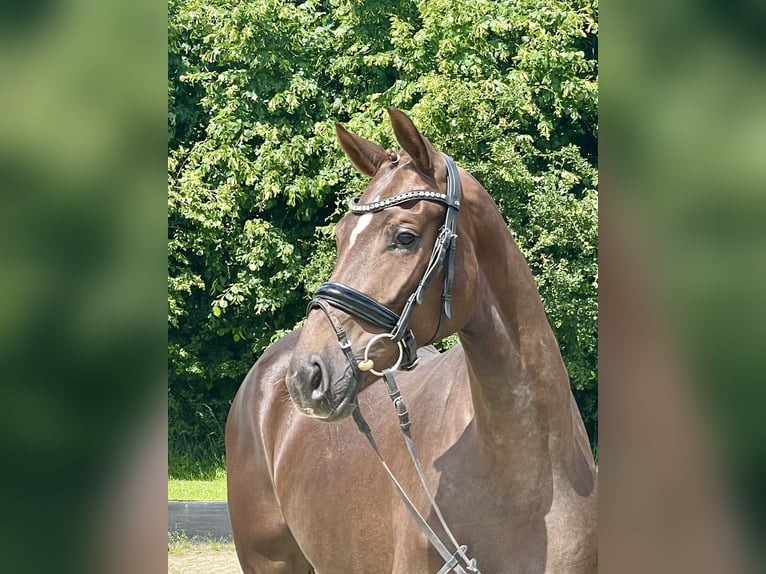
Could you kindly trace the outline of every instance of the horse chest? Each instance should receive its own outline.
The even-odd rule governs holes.
[[[284,446],[292,454],[282,467],[275,468],[275,486],[285,520],[304,554],[319,574],[336,572],[361,573],[437,572],[442,563],[414,522],[353,424],[325,425],[306,419],[299,419],[307,427]],[[483,573],[546,572],[557,563],[567,560],[567,549],[556,547],[561,539],[555,535],[557,517],[550,514],[555,496],[553,485],[541,483],[537,494],[520,501],[478,455],[470,428],[465,428],[457,439],[429,453],[425,461],[437,499],[457,538],[469,546],[472,555],[478,557]],[[415,502],[432,524],[436,525],[435,517],[427,512],[428,504],[398,435],[392,433],[381,446],[385,458]]]

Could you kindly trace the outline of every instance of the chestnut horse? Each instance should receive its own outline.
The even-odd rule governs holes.
[[[493,200],[479,182],[434,148],[403,112],[388,109],[400,152],[389,151],[336,125],[338,142],[357,170],[372,178],[365,192],[336,226],[338,259],[330,280],[316,295],[304,326],[281,339],[263,354],[246,377],[233,402],[226,427],[229,508],[238,558],[245,573],[434,574],[446,564],[414,519],[350,415],[358,408],[366,417],[384,460],[437,535],[445,537],[407,450],[386,386],[378,375],[399,362],[412,370],[396,371],[396,381],[409,409],[411,437],[418,449],[424,472],[448,526],[483,573],[592,573],[597,571],[596,508],[597,479],[589,444],[554,334],[547,320],[533,277]],[[443,354],[421,348],[416,366],[415,348],[456,332],[461,343]],[[401,327],[395,335],[372,336],[388,332],[387,319]],[[450,220],[455,232],[443,233]]]

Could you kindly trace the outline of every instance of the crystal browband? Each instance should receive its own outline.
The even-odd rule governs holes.
[[[349,206],[352,213],[359,214],[380,211],[390,207],[411,201],[420,200],[424,200],[435,201],[459,209],[459,199],[454,199],[454,205],[449,199],[447,194],[429,190],[413,190],[388,198],[371,203],[363,204],[359,203],[360,198],[355,198],[350,201]]]

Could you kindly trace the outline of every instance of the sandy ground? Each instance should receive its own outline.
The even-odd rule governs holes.
[[[242,574],[235,551],[229,548],[217,548],[202,544],[200,545],[192,545],[182,550],[175,550],[168,553],[168,574]]]

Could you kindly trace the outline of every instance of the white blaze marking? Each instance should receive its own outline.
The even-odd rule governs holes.
[[[360,216],[358,221],[355,227],[352,231],[350,238],[350,243],[349,248],[353,246],[358,236],[370,223],[374,214],[372,213],[367,213]]]

